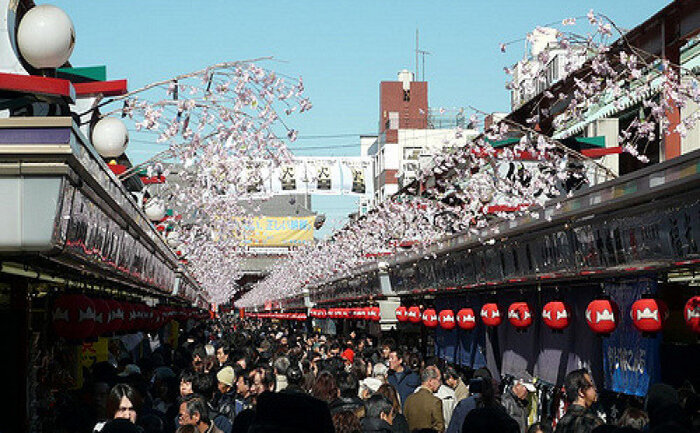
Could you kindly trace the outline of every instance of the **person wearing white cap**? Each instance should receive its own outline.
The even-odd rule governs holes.
[[[527,432],[528,427],[529,401],[528,399],[529,393],[536,391],[533,378],[529,373],[523,371],[514,376],[514,380],[512,385],[504,390],[501,401],[507,413],[518,423],[520,432],[523,433]]]

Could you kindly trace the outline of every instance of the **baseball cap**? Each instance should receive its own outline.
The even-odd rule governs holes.
[[[527,371],[522,371],[514,376],[516,383],[520,383],[530,392],[535,392],[536,388],[534,384],[535,380]]]

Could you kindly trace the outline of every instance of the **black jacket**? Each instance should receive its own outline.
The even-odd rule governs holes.
[[[362,432],[365,433],[393,433],[392,426],[382,419],[380,418],[368,418],[366,417],[361,420]]]
[[[231,421],[235,418],[236,412],[236,395],[234,389],[224,394],[217,394],[217,398],[218,397],[213,405],[215,411],[226,417]]]
[[[581,405],[571,404],[565,414],[559,421],[556,428],[555,433],[590,433],[595,428],[603,424],[603,421],[591,411]]]
[[[339,397],[329,403],[329,408],[332,415],[339,412],[347,411],[355,413],[362,412],[365,408],[364,401],[357,397]]]

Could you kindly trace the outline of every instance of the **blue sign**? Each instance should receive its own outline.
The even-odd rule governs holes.
[[[656,279],[643,278],[635,281],[629,281],[606,283],[606,291],[618,305],[620,309],[620,320],[617,329],[608,337],[603,340],[604,388],[616,392],[640,396],[645,396],[650,385],[660,380],[660,358],[659,353],[661,338],[661,333],[653,337],[645,336],[633,326],[632,319],[629,313],[632,304],[646,293],[655,294],[657,290]]]

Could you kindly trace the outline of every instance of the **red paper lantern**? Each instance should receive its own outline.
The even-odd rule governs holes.
[[[532,313],[529,306],[526,302],[516,302],[511,304],[509,308],[507,313],[509,322],[516,328],[520,330],[524,330],[532,324]]]
[[[570,312],[564,303],[560,301],[551,301],[543,306],[542,318],[546,326],[554,330],[561,331],[570,325]]]
[[[448,330],[454,329],[456,325],[455,320],[455,316],[453,310],[446,309],[448,310],[443,310],[439,312],[438,318],[441,328]]]
[[[684,316],[686,323],[691,330],[696,333],[700,333],[700,296],[694,296],[688,300],[684,307]]]
[[[105,301],[109,307],[109,314],[108,327],[106,332],[119,332],[122,328],[124,321],[124,312],[122,304],[120,302],[110,299],[105,300]]]
[[[73,339],[84,339],[92,335],[95,325],[95,308],[94,304],[87,296],[78,294],[72,295],[63,295],[55,300],[52,310],[52,316],[53,328],[58,336]]]
[[[474,312],[472,308],[464,308],[459,310],[457,314],[457,323],[460,328],[466,330],[473,330],[476,326],[476,321]]]
[[[350,309],[348,308],[342,308],[341,311],[342,318],[346,319],[350,318]]]
[[[400,306],[395,310],[396,317],[399,322],[405,322],[408,320],[407,309],[405,306]]]
[[[631,307],[630,313],[634,326],[640,331],[646,333],[655,333],[661,331],[668,316],[668,309],[663,301],[652,298],[643,298],[634,302]]]
[[[135,304],[128,302],[122,302],[122,305],[124,313],[124,321],[120,331],[128,332],[135,329],[137,325],[136,319],[137,313],[136,314]]]
[[[498,305],[495,303],[487,303],[483,305],[480,313],[482,320],[485,325],[493,327],[500,325],[502,320],[500,311]]]
[[[436,310],[431,308],[429,308],[423,311],[422,318],[423,324],[427,327],[432,328],[436,327],[438,324],[438,320]]]
[[[616,328],[619,322],[619,309],[616,303],[613,301],[605,299],[596,299],[589,304],[585,312],[586,320],[589,326],[595,333],[605,335],[612,333]]]
[[[106,301],[102,299],[96,298],[91,299],[95,307],[95,325],[92,334],[94,336],[100,336],[109,331],[110,312],[110,308]]]
[[[324,309],[318,309],[317,312],[317,317],[321,319],[325,319],[327,316],[327,311]]]
[[[422,320],[420,307],[416,306],[412,306],[408,308],[407,313],[408,321],[412,323],[418,323]]]
[[[380,308],[377,306],[373,306],[375,307],[370,307],[370,312],[371,320],[377,322],[381,320],[381,315]]]

